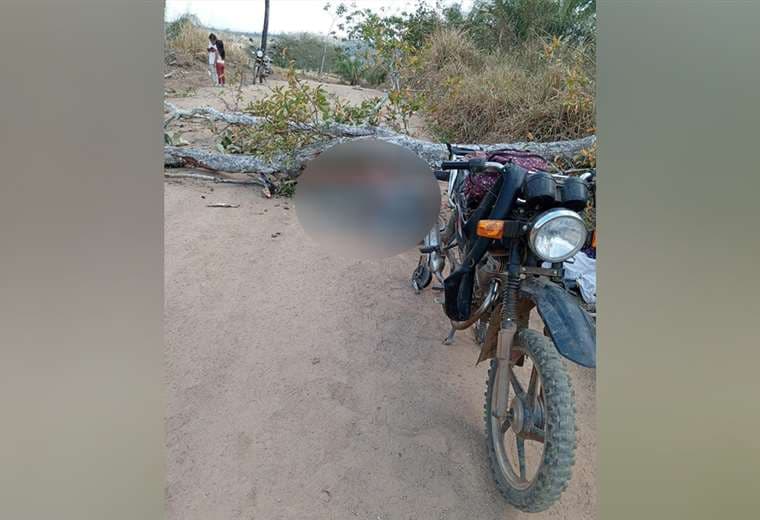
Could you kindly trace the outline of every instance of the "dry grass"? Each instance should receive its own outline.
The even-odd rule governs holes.
[[[442,27],[432,34],[427,45],[420,54],[415,58],[413,63],[415,67],[414,76],[423,81],[437,80],[448,77],[455,77],[463,74],[480,72],[485,64],[484,54],[475,45],[464,31]]]
[[[167,25],[166,32],[166,49],[171,51],[183,61],[205,61],[206,57],[206,51],[208,44],[208,34],[206,31],[195,24],[191,16],[183,16]]]
[[[424,115],[434,133],[441,139],[459,142],[506,142],[524,140],[548,141],[581,137],[593,132],[595,120],[593,61],[586,49],[569,47],[556,40],[549,43],[535,41],[507,54],[482,56],[464,32],[441,30],[432,35],[417,64],[417,86],[424,94]]]

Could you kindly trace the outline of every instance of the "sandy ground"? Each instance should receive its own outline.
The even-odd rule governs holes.
[[[171,181],[165,184],[166,347],[168,386],[168,510],[170,519],[432,519],[593,518],[596,498],[594,371],[570,367],[578,403],[579,442],[573,480],[559,503],[545,513],[525,516],[504,503],[489,475],[482,415],[486,365],[474,366],[478,351],[465,331],[451,347],[440,344],[447,331],[445,317],[429,291],[416,296],[407,283],[418,257],[412,252],[377,262],[334,259],[319,251],[300,229],[291,200],[263,199],[256,188]],[[210,202],[240,203],[240,208],[206,208]]]
[[[483,419],[486,364],[474,366],[478,352],[467,331],[458,333],[454,346],[440,344],[448,331],[446,319],[432,292],[415,295],[408,283],[418,257],[414,252],[375,262],[332,258],[315,247],[299,226],[292,199],[264,199],[256,187],[170,180],[165,185],[165,335],[168,388],[168,517],[173,520],[366,519],[370,520],[559,518],[577,520],[595,518],[596,489],[595,478],[596,455],[594,371],[570,366],[577,399],[578,446],[573,480],[558,504],[546,512],[528,516],[508,506],[498,493],[488,469]],[[181,108],[208,105],[224,109],[219,94],[232,101],[234,92],[203,85],[206,78],[196,72],[193,82],[180,76],[173,88],[190,85],[191,96],[167,98]],[[355,101],[381,94],[373,90],[326,84],[329,91]],[[263,86],[245,86],[244,101],[262,95],[282,81],[270,80]],[[209,135],[198,129],[185,135],[191,142],[208,144]],[[239,203],[240,208],[207,208],[211,202]]]

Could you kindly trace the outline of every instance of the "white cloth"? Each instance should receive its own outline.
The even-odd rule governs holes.
[[[217,50],[215,45],[213,44],[209,44],[208,51],[208,61],[209,65],[213,65],[216,63],[217,55]]]
[[[590,304],[596,304],[596,271],[595,266],[596,260],[588,256],[582,252],[578,252],[571,260],[572,262],[564,261],[563,266],[566,279],[574,280],[578,284],[583,300]]]

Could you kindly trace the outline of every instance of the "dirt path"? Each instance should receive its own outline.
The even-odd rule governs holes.
[[[172,520],[384,519],[470,519],[558,518],[580,520],[596,516],[594,371],[570,368],[578,402],[579,442],[573,480],[559,503],[545,513],[526,516],[509,507],[497,493],[488,470],[483,423],[483,399],[486,366],[473,366],[478,353],[467,332],[461,333],[453,346],[442,346],[447,320],[428,292],[416,296],[407,283],[418,257],[412,252],[378,262],[357,262],[331,258],[318,251],[299,228],[292,201],[263,199],[255,188],[172,181],[165,184],[165,325],[168,386],[168,513]],[[211,201],[240,203],[236,209],[206,208]]]

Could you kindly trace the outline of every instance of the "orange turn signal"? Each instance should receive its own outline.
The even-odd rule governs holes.
[[[488,219],[478,221],[476,232],[477,236],[494,239],[499,239],[503,237],[505,221],[501,220],[486,220]]]
[[[597,247],[597,237],[596,230],[594,230],[592,234],[592,240],[591,244],[594,249],[598,248]]]

